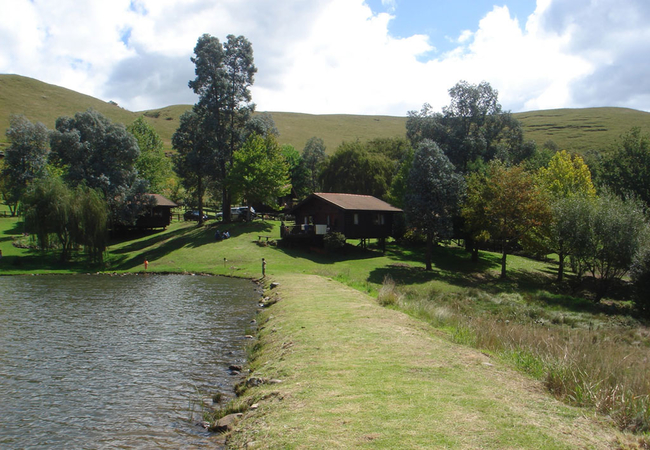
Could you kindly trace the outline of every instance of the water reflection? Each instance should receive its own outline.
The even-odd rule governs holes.
[[[195,424],[201,420],[198,402],[216,392],[231,391],[233,380],[227,365],[244,360],[243,335],[254,313],[258,294],[253,284],[242,280],[174,275],[149,276],[83,276],[0,277],[0,448],[44,447],[56,448],[175,448],[213,445],[204,430]]]

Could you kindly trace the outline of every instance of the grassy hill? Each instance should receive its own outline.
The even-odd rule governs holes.
[[[516,118],[522,122],[526,139],[534,139],[540,146],[549,139],[554,141],[560,148],[581,154],[591,150],[601,150],[606,149],[618,139],[620,135],[628,131],[633,127],[640,127],[645,134],[650,133],[650,113],[626,108],[601,107],[599,108],[569,109],[560,109],[525,112],[513,114]]]
[[[8,75],[2,74],[0,78],[0,150],[6,142],[5,133],[9,125],[9,119],[11,114],[23,114],[31,120],[43,122],[49,129],[54,129],[56,119],[61,116],[71,116],[78,112],[92,108],[107,116],[113,121],[128,124],[134,121],[138,115],[113,104],[64,88],[48,84],[34,79],[16,75]]]
[[[113,120],[127,125],[142,114],[156,128],[167,148],[171,149],[171,138],[178,125],[179,116],[192,105],[173,105],[149,111],[132,112],[110,103],[70,90],[18,75],[0,75],[0,150],[7,145],[5,134],[11,114],[23,114],[33,121],[40,121],[52,129],[57,117],[93,108]],[[523,123],[526,139],[533,139],[540,145],[551,139],[561,148],[581,154],[589,150],[602,150],[608,148],[621,134],[638,125],[645,133],[650,133],[650,113],[630,109],[605,107],[599,108],[543,110],[513,114]],[[406,117],[353,115],[319,115],[279,112],[270,112],[280,133],[280,143],[292,145],[300,151],[311,136],[321,137],[326,143],[327,152],[331,154],[341,142],[358,140],[363,141],[380,137],[405,136]]]

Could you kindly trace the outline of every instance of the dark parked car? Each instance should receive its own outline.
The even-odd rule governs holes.
[[[198,221],[199,219],[199,211],[195,210],[191,210],[193,211],[186,211],[184,214],[184,220],[187,221],[193,220],[194,221]],[[203,214],[203,221],[207,221],[208,217],[207,215]]]

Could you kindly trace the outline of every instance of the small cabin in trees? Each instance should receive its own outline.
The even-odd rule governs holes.
[[[296,225],[292,228],[283,229],[283,235],[306,235],[319,236],[324,235],[329,231],[342,233],[346,239],[361,239],[364,243],[366,239],[376,238],[383,242],[388,237],[392,235],[395,216],[402,213],[401,209],[395,207],[373,196],[341,193],[314,193],[298,204],[290,212],[295,217]]]
[[[161,228],[165,228],[171,223],[172,213],[172,209],[178,206],[176,203],[159,194],[145,194],[153,198],[154,202],[154,206],[150,207],[137,218],[136,227],[144,229]]]

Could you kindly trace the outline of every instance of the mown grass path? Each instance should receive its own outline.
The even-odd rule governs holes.
[[[282,379],[282,383],[248,389],[246,394],[257,401],[262,396],[269,396],[259,402],[259,408],[246,413],[230,442],[234,448],[404,448],[612,448],[617,433],[609,426],[584,416],[587,411],[567,406],[551,398],[540,384],[475,350],[451,343],[432,328],[402,313],[381,307],[371,297],[330,279],[314,275],[286,274],[273,279],[281,285],[271,292],[281,299],[260,318],[262,352],[253,363],[254,376]]]

